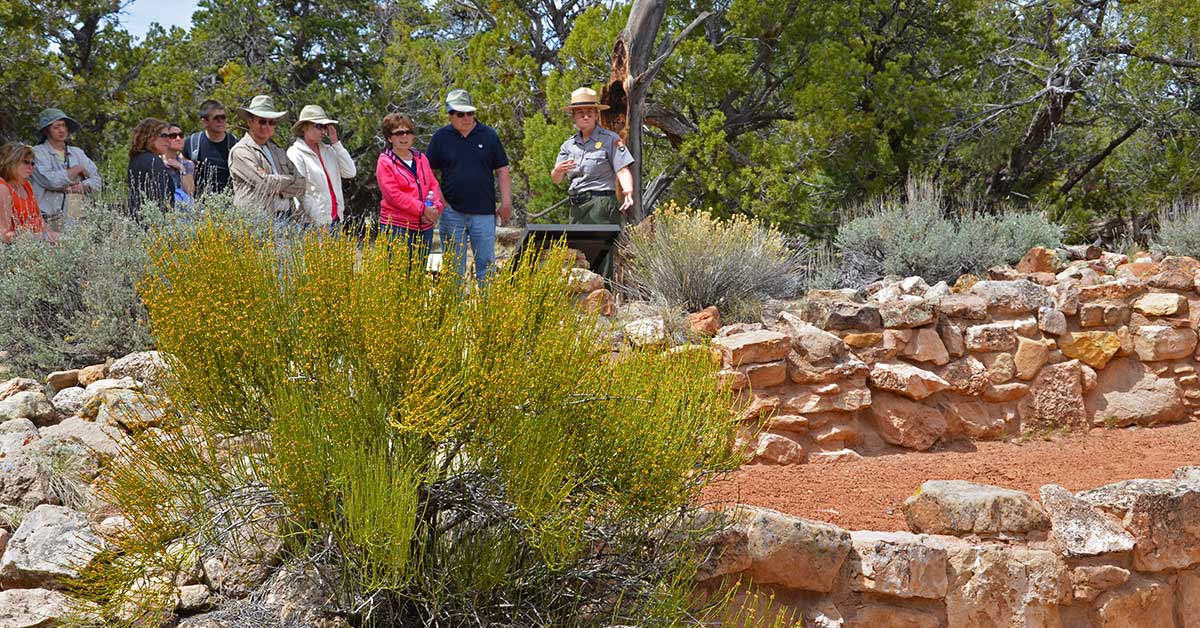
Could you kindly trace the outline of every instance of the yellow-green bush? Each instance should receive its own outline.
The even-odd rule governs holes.
[[[496,279],[485,293],[465,298],[454,278],[430,278],[381,246],[357,252],[352,241],[311,236],[280,260],[273,246],[237,223],[211,221],[159,239],[141,290],[158,348],[167,353],[174,376],[165,386],[180,418],[140,437],[105,478],[100,495],[121,508],[131,527],[113,540],[112,560],[100,561],[76,588],[80,595],[115,608],[137,582],[178,568],[179,559],[164,549],[183,538],[213,552],[229,539],[229,509],[276,519],[290,557],[319,563],[337,573],[340,607],[370,626],[487,624],[560,625],[681,620],[688,606],[691,554],[687,525],[698,492],[712,473],[737,464],[727,445],[731,427],[730,394],[718,386],[706,352],[636,353],[608,360],[594,322],[573,307],[556,259],[540,267],[530,262]]]

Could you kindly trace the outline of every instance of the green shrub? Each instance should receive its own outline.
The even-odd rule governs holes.
[[[1151,241],[1152,250],[1161,254],[1195,257],[1200,257],[1200,200],[1175,202],[1170,208],[1160,212],[1158,229]]]
[[[789,241],[780,231],[738,215],[728,220],[716,219],[707,211],[691,211],[669,204],[654,215],[652,220],[630,231],[622,253],[626,259],[626,289],[637,297],[697,311],[709,306],[717,306],[722,312],[752,309],[754,304],[769,298],[791,298],[797,296],[805,286],[808,247]]]
[[[947,215],[945,199],[939,187],[928,181],[914,180],[909,182],[904,198],[893,196],[881,198],[860,209],[857,216],[840,227],[835,243],[841,258],[838,284],[847,287],[859,287],[886,275],[921,276],[931,283],[938,281],[953,282],[960,274],[981,272],[994,265],[1015,263],[1033,246],[1055,247],[1061,243],[1061,229],[1036,212],[1006,212],[990,215],[968,210],[958,215]]]
[[[50,244],[25,233],[10,245],[0,246],[0,348],[8,354],[4,361],[21,373],[39,376],[50,371],[102,361],[104,357],[144,349],[150,344],[145,312],[137,296],[135,285],[147,261],[144,231],[117,210],[102,204],[87,208],[81,222],[56,244]]]
[[[566,625],[681,622],[691,599],[692,540],[700,531],[688,529],[699,491],[713,472],[738,463],[726,446],[733,424],[730,392],[719,387],[708,352],[645,352],[610,361],[594,322],[574,309],[556,259],[539,268],[530,259],[477,297],[465,299],[454,277],[429,278],[378,246],[358,252],[353,241],[311,236],[287,252],[290,273],[279,273],[275,247],[234,222],[206,220],[189,232],[159,238],[142,290],[159,348],[167,353],[173,374],[165,390],[181,416],[136,438],[101,484],[100,496],[121,509],[130,526],[111,542],[110,560],[99,560],[75,591],[115,611],[136,583],[172,581],[145,577],[180,568],[165,548],[186,539],[207,553],[228,550],[240,531],[268,522],[286,543],[287,559],[315,562],[332,575],[339,596],[334,604],[358,625]]]

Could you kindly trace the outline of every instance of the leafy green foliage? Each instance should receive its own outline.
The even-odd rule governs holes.
[[[840,284],[857,288],[885,275],[920,276],[931,282],[940,281],[952,282],[963,273],[981,273],[992,265],[1016,263],[1032,246],[1054,247],[1060,244],[1061,230],[1039,214],[1026,212],[1007,212],[994,215],[979,213],[947,214],[945,199],[939,187],[927,181],[912,180],[905,197],[893,196],[883,197],[862,208],[860,215],[842,226],[835,243],[841,258]]]
[[[738,216],[725,220],[715,218],[707,211],[688,211],[669,204],[652,221],[630,232],[627,243],[622,252],[628,259],[628,287],[636,296],[695,311],[714,305],[724,312],[752,310],[754,304],[769,298],[792,298],[803,290],[808,249],[794,247],[782,233],[766,225]]]
[[[137,438],[102,484],[102,496],[120,506],[131,526],[112,542],[123,559],[99,565],[79,590],[92,600],[111,603],[143,575],[171,571],[177,562],[165,548],[184,539],[211,553],[227,544],[228,530],[258,525],[255,512],[268,512],[291,557],[318,562],[337,575],[339,608],[354,612],[365,625],[426,625],[433,617],[442,622],[574,625],[603,621],[678,621],[688,604],[692,532],[683,525],[710,473],[738,464],[726,446],[732,418],[729,392],[718,385],[707,352],[686,354],[635,353],[608,361],[594,321],[574,309],[561,272],[562,252],[539,267],[529,261],[476,297],[465,298],[453,277],[431,278],[379,247],[358,251],[352,241],[311,236],[279,257],[273,245],[237,220],[203,220],[193,231],[162,234],[141,287],[159,348],[172,357],[167,392],[181,417]]]

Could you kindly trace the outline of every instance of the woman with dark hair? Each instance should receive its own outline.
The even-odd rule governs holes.
[[[414,149],[415,127],[409,117],[396,113],[386,115],[381,124],[381,131],[388,145],[377,160],[376,176],[382,195],[380,215],[381,233],[407,243],[410,257],[423,263],[432,246],[434,226],[437,222],[444,205],[440,188],[425,155]],[[413,258],[413,252],[420,249],[419,257]]]
[[[145,203],[152,203],[165,213],[173,201],[175,185],[161,157],[166,153],[169,143],[168,124],[162,120],[151,118],[141,120],[133,131],[129,153],[129,162],[127,174],[128,194],[128,212],[137,219]]]
[[[44,236],[51,241],[56,241],[59,233],[46,233],[39,207],[33,188],[29,181],[35,169],[35,160],[33,148],[24,143],[9,143],[0,147],[0,237],[6,243],[12,242],[20,231],[27,231]]]

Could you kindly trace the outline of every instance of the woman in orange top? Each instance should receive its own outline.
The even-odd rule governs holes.
[[[0,147],[0,235],[5,243],[13,242],[19,230],[29,231],[47,238],[56,242],[58,234],[45,232],[38,204],[29,180],[34,170],[35,159],[32,147],[26,144],[11,142]]]

